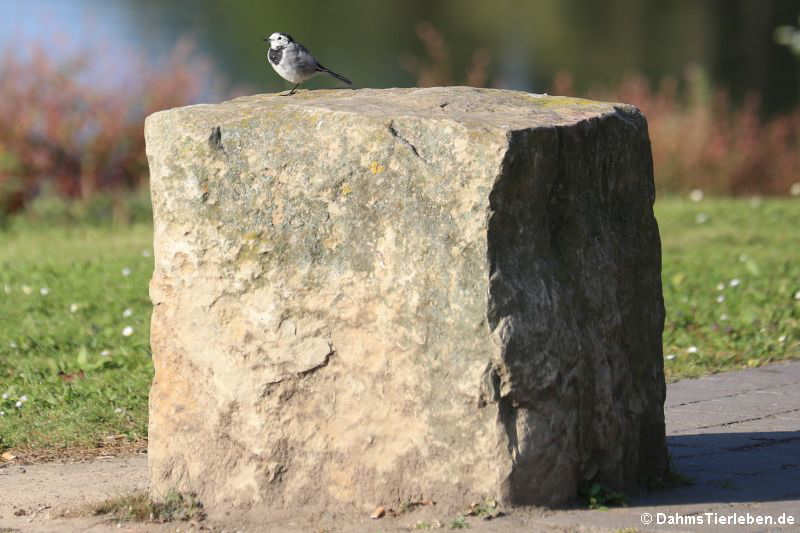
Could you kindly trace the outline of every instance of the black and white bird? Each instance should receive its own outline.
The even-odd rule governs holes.
[[[295,85],[287,95],[293,94],[298,86],[319,73],[326,73],[351,86],[352,82],[343,76],[328,69],[319,63],[313,55],[301,44],[297,42],[288,34],[277,32],[265,38],[269,45],[267,56],[268,61],[275,71],[282,77]]]

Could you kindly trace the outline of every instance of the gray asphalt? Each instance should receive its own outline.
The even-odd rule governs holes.
[[[630,528],[641,531],[800,531],[800,362],[790,362],[673,383],[668,386],[665,410],[669,449],[675,469],[693,481],[692,485],[646,494],[632,499],[627,507],[605,511],[569,511],[557,512],[543,520],[542,524],[578,527],[590,526],[620,530]],[[641,516],[648,512],[654,523],[644,524]],[[678,525],[656,524],[670,520],[683,522]]]

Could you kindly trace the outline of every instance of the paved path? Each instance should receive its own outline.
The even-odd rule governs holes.
[[[793,531],[800,532],[800,362],[791,362],[755,369],[678,382],[668,386],[666,413],[669,447],[676,470],[696,481],[693,485],[633,498],[628,507],[606,511],[573,510],[567,511],[516,510],[508,516],[489,522],[470,520],[471,532],[594,531]],[[22,531],[120,531],[116,526],[98,519],[47,518],[60,507],[73,507],[84,502],[102,500],[104,496],[143,488],[146,484],[146,457],[133,457],[71,465],[50,464],[0,467],[0,526]],[[421,519],[430,523],[439,518],[446,528],[452,517],[420,516],[414,514],[393,520],[345,522],[333,521],[331,531],[406,531]],[[744,520],[770,517],[776,523],[782,516],[794,519],[794,525],[725,525],[720,522],[735,513]],[[685,522],[680,526],[642,524],[642,513],[648,513],[654,520],[678,517]],[[176,527],[140,524],[122,524],[121,531],[164,531]],[[696,525],[699,519],[717,521],[709,525]],[[290,531],[303,531],[308,528],[301,525]]]
[[[800,362],[790,362],[669,384],[665,410],[670,453],[677,470],[695,481],[694,485],[653,494],[633,500],[628,508],[605,511],[571,511],[552,515],[545,523],[565,525],[590,524],[612,528],[637,528],[643,531],[800,531]],[[645,527],[641,522],[642,513],[650,513],[655,521],[660,513],[709,519],[704,513],[718,513],[717,518],[735,513],[748,514],[754,515],[771,515],[775,521],[783,512],[794,517],[794,526],[781,528],[775,526],[685,525],[681,527],[657,526]]]

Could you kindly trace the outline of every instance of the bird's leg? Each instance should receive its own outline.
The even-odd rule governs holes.
[[[299,85],[299,83],[293,87],[289,93],[283,94],[281,95],[284,96],[289,96],[295,93],[295,91]]]

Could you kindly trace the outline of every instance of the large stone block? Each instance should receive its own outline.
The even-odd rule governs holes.
[[[622,487],[662,474],[666,466],[663,402],[665,395],[661,338],[664,316],[660,277],[660,240],[652,210],[654,187],[646,121],[635,107],[516,92],[455,87],[451,88],[303,92],[291,97],[264,95],[155,113],[145,123],[155,221],[152,338],[155,377],[151,391],[149,457],[153,490],[160,495],[172,488],[195,491],[208,506],[281,507],[352,504],[363,508],[423,498],[456,505],[490,496],[512,504],[558,504],[571,499],[584,479]]]

